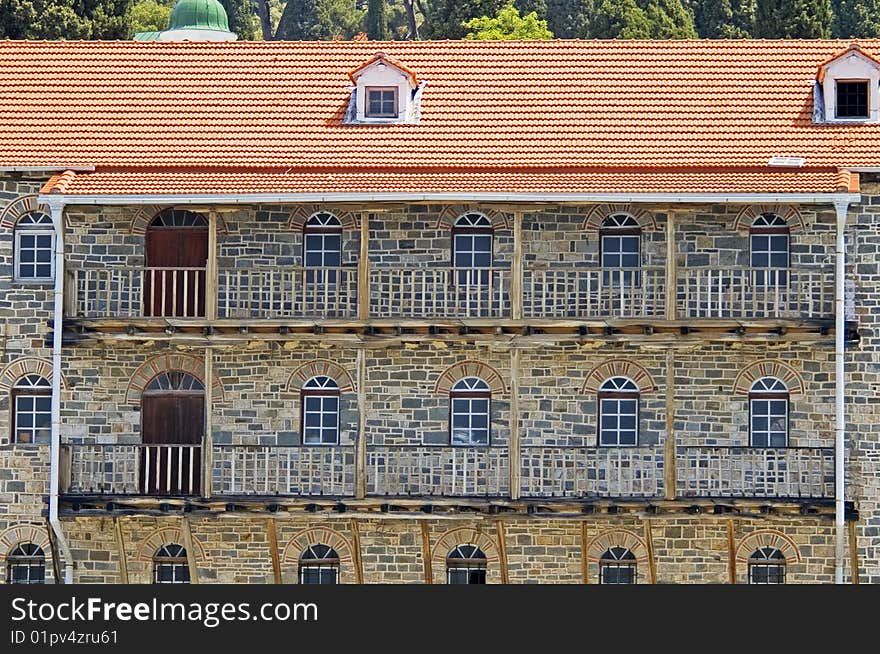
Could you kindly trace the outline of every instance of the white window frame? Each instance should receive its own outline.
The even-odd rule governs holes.
[[[475,376],[461,378],[454,384],[450,392],[449,421],[449,433],[450,445],[456,447],[487,447],[491,445],[492,420],[492,408],[491,387],[482,379]],[[458,428],[455,424],[456,416],[468,416],[468,428]],[[486,427],[474,427],[474,416],[484,416],[486,421]],[[485,442],[473,439],[475,430],[486,431],[486,437]],[[474,411],[474,405],[477,401],[486,403],[486,412]],[[455,434],[457,430],[466,431],[467,441],[457,441]],[[467,409],[463,411],[456,411],[456,403],[467,402]]]
[[[638,447],[640,438],[640,399],[641,393],[637,384],[631,379],[624,376],[618,375],[609,378],[602,382],[597,393],[597,412],[598,422],[597,427],[599,447]],[[634,431],[630,428],[624,429],[620,426],[620,418],[632,416],[631,412],[621,412],[621,402],[634,402],[635,407],[634,420],[635,443],[621,443],[621,433]],[[604,436],[606,429],[602,425],[605,416],[616,418],[617,427],[607,429],[609,433],[615,434],[615,442],[605,442]],[[608,412],[603,409],[603,402],[615,402],[615,410]],[[608,397],[609,393],[613,397]]]
[[[37,438],[39,432],[51,430],[51,408],[47,411],[37,411],[36,404],[39,399],[48,400],[51,404],[51,385],[48,380],[38,374],[28,374],[18,379],[12,388],[11,396],[12,424],[12,441],[17,444],[33,445],[47,444],[48,440],[44,443],[38,443]],[[38,430],[37,420],[38,416],[48,417],[48,426]],[[19,425],[19,421],[22,416],[30,416],[32,425],[27,426]],[[19,405],[21,400],[31,401],[31,408],[22,410]],[[28,432],[30,440],[22,441],[19,436],[21,432]]]
[[[322,543],[315,543],[304,550],[299,559],[298,570],[298,580],[300,585],[338,585],[340,582],[340,562],[338,553],[331,547]],[[317,571],[319,579],[319,584],[314,584],[308,583],[304,581],[307,573]],[[323,584],[323,578],[326,573],[332,573],[333,579],[332,584]],[[316,547],[327,548],[319,557]],[[310,552],[313,556],[307,556]]]
[[[46,560],[45,553],[36,543],[26,542],[16,544],[7,557],[6,583],[17,585],[33,585],[46,583]],[[24,579],[15,579],[14,570],[22,568],[26,569],[27,573]],[[35,580],[33,573],[36,568],[40,573]],[[26,546],[29,551],[25,553]]]
[[[341,395],[338,383],[330,377],[321,375],[313,377],[306,381],[301,388],[301,441],[303,445],[314,446],[328,446],[339,445],[341,434],[340,424],[341,404]],[[319,416],[319,426],[307,426],[308,418],[310,414]],[[336,412],[326,410],[326,405],[328,399],[336,399]],[[319,436],[318,440],[311,440],[307,438],[308,429],[317,430]],[[329,426],[324,425],[324,417],[335,413],[333,425]],[[331,441],[324,440],[324,435],[329,432],[335,435],[335,439]],[[309,408],[310,404],[319,404],[318,408]]]
[[[191,580],[186,549],[182,546],[176,543],[170,543],[162,546],[156,551],[153,557],[153,584],[190,584]],[[170,568],[171,574],[171,580],[159,580],[159,574],[160,567],[165,568]],[[172,546],[177,549],[171,550]]]
[[[783,381],[775,377],[767,376],[757,379],[752,385],[749,392],[749,446],[755,448],[782,448],[789,447],[790,433],[789,425],[790,411],[790,392]],[[785,427],[784,432],[784,445],[773,445],[771,439],[771,435],[780,431],[770,429],[771,420],[784,418]],[[755,445],[754,417],[764,418],[767,420],[767,428],[757,432],[766,436],[767,445]],[[784,402],[784,416],[776,415],[770,410],[774,401]],[[755,402],[767,402],[767,412],[756,413]]]
[[[14,231],[14,261],[13,278],[14,282],[24,284],[32,283],[41,284],[54,281],[55,267],[55,258],[56,234],[50,217],[42,212],[34,211],[23,215],[18,219]],[[21,264],[22,237],[27,236],[36,237],[50,235],[50,242],[49,249],[50,253],[49,262],[50,273],[47,277],[25,276],[20,275]],[[33,247],[36,259],[36,253],[45,249]],[[37,261],[26,263],[26,265],[36,266]],[[26,222],[33,221],[37,215],[37,222]]]

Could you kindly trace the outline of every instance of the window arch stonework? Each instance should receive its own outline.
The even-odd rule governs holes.
[[[744,572],[752,553],[762,548],[773,548],[779,550],[785,557],[786,563],[799,563],[801,559],[798,547],[790,537],[777,530],[763,529],[751,533],[742,538],[736,550],[736,561]]]
[[[446,568],[448,554],[461,544],[469,544],[477,547],[484,553],[487,566],[487,573],[491,581],[493,573],[497,574],[497,565],[499,561],[497,542],[495,538],[481,530],[473,527],[460,527],[446,531],[438,538],[431,551],[431,568],[434,584],[445,584],[447,575]]]
[[[632,380],[638,388],[640,395],[651,394],[657,390],[657,386],[648,370],[639,364],[625,359],[613,359],[604,362],[593,368],[588,374],[581,390],[586,394],[598,394],[603,383],[612,378],[623,377]]]
[[[28,375],[37,375],[46,379],[51,383],[52,379],[52,369],[51,362],[46,360],[34,357],[24,357],[13,361],[6,365],[0,373],[0,393],[7,393],[11,390],[18,380]],[[66,390],[68,386],[64,376],[62,373],[61,384],[62,389]]]
[[[201,357],[185,354],[175,353],[161,355],[151,358],[140,365],[132,376],[126,394],[126,399],[129,404],[139,406],[144,392],[152,381],[162,373],[173,372],[182,372],[190,375],[200,382],[204,381],[204,361]],[[212,393],[214,398],[218,401],[224,401],[224,384],[217,374],[213,374]]]
[[[355,391],[355,384],[349,372],[342,365],[327,359],[317,359],[302,364],[291,373],[287,383],[287,391],[293,393],[299,392],[310,379],[317,377],[328,377],[337,382],[339,393],[346,393]]]
[[[181,528],[168,526],[169,527],[160,527],[152,532],[143,540],[137,545],[137,558],[142,561],[147,562],[152,562],[155,555],[162,547],[170,543],[178,543],[182,544],[185,542]],[[192,544],[192,553],[197,562],[206,562],[207,558],[205,549],[202,543],[195,535],[191,535],[190,539]]]
[[[588,212],[583,223],[582,228],[587,231],[593,231],[598,232],[607,218],[614,215],[623,214],[630,216],[638,223],[639,228],[645,231],[656,231],[658,227],[653,213],[643,208],[628,204],[604,204],[595,206]]]
[[[802,375],[783,362],[776,360],[761,360],[748,365],[740,371],[734,381],[733,390],[735,394],[748,396],[755,382],[763,377],[773,377],[782,381],[787,388],[790,395],[803,394],[805,385]]]
[[[4,565],[7,557],[19,543],[33,543],[43,550],[45,557],[47,571],[51,569],[51,558],[52,550],[50,544],[48,533],[43,528],[28,524],[22,524],[11,527],[0,533],[0,566]]]
[[[648,563],[648,551],[644,540],[632,531],[626,529],[616,528],[602,532],[591,539],[587,547],[587,560],[591,563],[598,564],[606,552],[614,547],[624,548],[630,551],[633,555],[637,564]]]
[[[736,216],[733,227],[735,231],[748,234],[755,222],[760,216],[770,214],[777,215],[785,221],[791,234],[804,231],[805,227],[804,219],[796,207],[783,205],[751,205],[743,208]]]
[[[146,234],[147,229],[153,220],[161,213],[165,211],[174,209],[174,207],[169,207],[157,205],[148,205],[140,208],[134,215],[130,224],[130,233],[133,235],[138,235],[142,236]],[[228,233],[228,228],[222,213],[216,214],[217,226],[217,231],[224,234]]]
[[[339,532],[328,527],[312,527],[298,532],[288,540],[281,553],[281,562],[288,565],[296,574],[299,579],[299,567],[303,554],[313,545],[322,544],[332,548],[338,554],[339,570],[338,583],[353,583],[356,579],[353,563],[352,547],[347,539]]]
[[[439,213],[436,227],[438,231],[448,232],[451,231],[457,220],[462,216],[466,214],[480,214],[484,215],[489,219],[493,230],[506,230],[511,228],[508,219],[507,214],[487,207],[482,207],[478,205],[448,205]]]
[[[447,396],[451,393],[457,382],[469,377],[479,378],[487,384],[492,394],[501,394],[506,393],[506,387],[500,373],[490,365],[479,361],[468,360],[453,365],[446,369],[440,376],[435,385],[434,394],[440,396]]]
[[[17,198],[0,210],[0,226],[9,229],[13,229],[21,216],[34,212],[44,213],[51,216],[50,208],[37,202],[37,195],[24,195]],[[65,214],[65,226],[69,226],[69,220]]]
[[[312,205],[306,206],[298,206],[291,211],[288,223],[288,228],[293,231],[302,232],[306,224],[311,217],[317,214],[331,214],[335,216],[341,224],[343,230],[354,230],[359,228],[360,220],[360,213],[344,210],[337,210],[330,206]]]

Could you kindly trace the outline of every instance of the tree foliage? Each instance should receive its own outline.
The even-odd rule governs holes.
[[[757,0],[754,37],[759,38],[830,38],[833,15],[830,0]]]
[[[494,17],[485,16],[472,19],[464,23],[464,27],[468,29],[467,39],[478,40],[511,40],[552,39],[553,35],[547,27],[547,21],[540,20],[534,11],[524,16],[520,16],[519,10],[510,3],[500,9]]]
[[[130,23],[128,11],[131,0],[0,0],[0,38],[37,39],[119,39],[128,38],[130,33]]]
[[[880,0],[836,0],[834,4],[835,19],[832,27],[834,36],[838,38],[854,38],[880,37]]]
[[[132,33],[156,31],[160,31],[165,29],[169,26],[171,10],[173,5],[167,1],[147,0],[140,0],[130,7],[129,14],[129,19]]]
[[[349,39],[362,30],[365,12],[358,9],[354,0],[288,0],[280,17],[275,35],[275,40],[316,40]]]
[[[756,0],[692,0],[691,7],[693,11],[695,27],[700,36],[706,38],[749,38],[753,32],[755,20]]]
[[[388,40],[388,19],[386,11],[386,4],[385,0],[368,0],[366,23],[366,32],[369,38],[373,40]]]

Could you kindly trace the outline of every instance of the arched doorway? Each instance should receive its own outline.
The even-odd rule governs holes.
[[[158,374],[145,388],[141,403],[142,450],[140,460],[140,488],[144,495],[201,495],[201,444],[203,439],[205,419],[205,401],[203,384],[190,374],[179,371],[169,371]]]
[[[208,223],[204,216],[189,211],[169,209],[161,212],[154,217],[146,231],[146,268],[143,288],[144,316],[167,317],[205,317],[206,270],[208,254]]]

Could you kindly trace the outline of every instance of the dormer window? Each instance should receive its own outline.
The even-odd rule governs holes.
[[[379,124],[416,123],[419,121],[421,95],[425,82],[419,83],[414,72],[401,63],[394,60],[379,52],[349,74],[354,84],[344,122],[352,125]]]
[[[366,87],[366,101],[365,116],[371,118],[398,118],[398,87]]]
[[[865,119],[869,118],[869,84],[867,80],[852,81],[836,80],[836,118],[858,118]]]
[[[816,81],[814,85],[814,110],[813,121],[817,123],[880,123],[880,60],[864,51],[858,44],[851,44],[848,49],[836,55],[819,66]]]

